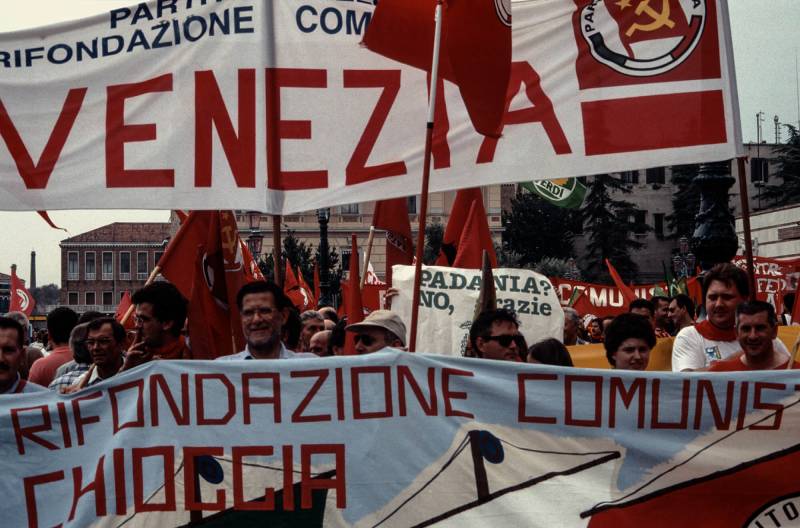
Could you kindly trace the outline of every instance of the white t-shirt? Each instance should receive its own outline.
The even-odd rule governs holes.
[[[728,358],[742,350],[738,340],[728,341],[717,341],[708,339],[702,336],[693,325],[682,329],[675,338],[672,350],[672,372],[678,372],[689,369],[694,370],[707,367],[714,361]],[[774,348],[778,353],[783,354],[788,358],[790,354],[784,344],[778,338],[773,341]]]

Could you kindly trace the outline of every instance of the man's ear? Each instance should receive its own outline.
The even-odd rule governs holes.
[[[289,309],[288,307],[280,310],[281,320],[282,318],[281,325],[285,326],[289,318]]]
[[[175,323],[174,321],[163,321],[165,322],[160,322],[161,324],[162,329],[167,332],[171,332],[171,329],[174,327]]]
[[[478,336],[475,340],[475,345],[472,350],[475,357],[482,358],[482,350],[481,350],[485,343],[485,341],[482,337]]]

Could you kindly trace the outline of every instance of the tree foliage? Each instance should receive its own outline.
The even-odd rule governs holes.
[[[574,224],[575,211],[558,207],[538,196],[529,192],[520,190],[512,200],[510,210],[502,215],[503,231],[503,252],[510,255],[508,260],[513,261],[520,267],[529,267],[547,257],[565,259],[574,255],[574,234],[571,228]]]
[[[41,306],[43,311],[45,306],[59,304],[60,292],[59,286],[55,284],[47,284],[39,287],[29,289],[35,301],[37,306]]]
[[[778,167],[775,175],[781,179],[781,183],[763,186],[758,196],[761,199],[772,200],[776,206],[782,206],[800,203],[800,134],[797,128],[790,125],[786,125],[789,131],[789,137],[786,143],[776,148]]]
[[[700,189],[694,182],[694,178],[699,173],[700,165],[694,164],[690,165],[682,165],[673,167],[672,172],[671,182],[675,190],[672,197],[672,214],[666,216],[668,234],[668,238],[677,239],[683,236],[690,238],[695,228],[695,219],[700,209]]]
[[[612,198],[613,191],[628,195],[631,191],[617,178],[605,174],[592,177],[587,196],[581,211],[584,225],[584,231],[588,239],[582,267],[586,280],[607,282],[609,278],[604,260],[608,258],[626,281],[634,280],[638,272],[638,266],[629,255],[631,251],[642,249],[645,244],[636,239],[634,234],[642,234],[650,230],[649,226],[635,221],[635,213],[639,210],[630,202]]]

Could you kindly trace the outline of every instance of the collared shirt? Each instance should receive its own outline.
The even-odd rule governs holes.
[[[76,363],[70,366],[69,370],[55,379],[51,383],[48,388],[59,393],[76,383],[89,369],[90,365],[85,363]]]
[[[319,356],[309,352],[295,352],[287,349],[283,343],[281,343],[281,348],[278,357],[275,359],[309,358],[318,358]],[[244,350],[237,353],[219,357],[215,359],[219,361],[240,360],[249,360],[258,359],[251,354],[247,345]]]
[[[17,373],[17,377],[14,383],[5,391],[1,394],[8,394],[31,393],[46,391],[48,389],[41,386],[23,379]]]

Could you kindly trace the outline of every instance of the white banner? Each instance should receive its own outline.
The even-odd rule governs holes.
[[[80,21],[0,35],[0,210],[22,210],[103,208],[188,209],[247,209],[287,213],[333,205],[410,195],[420,188],[427,101],[426,73],[378,56],[360,45],[374,7],[370,1],[315,0],[174,2],[153,0]],[[432,192],[487,184],[562,177],[731,158],[742,152],[726,6],[723,0],[664,0],[658,9],[644,0],[621,2],[591,0],[513,1],[513,67],[502,139],[484,139],[471,127],[457,87],[446,82],[438,116],[431,188]]]
[[[422,266],[421,293],[417,334],[417,348],[430,349],[457,356],[463,356],[469,339],[469,331],[473,320],[482,282],[480,270],[475,270],[433,266]],[[530,345],[550,337],[563,340],[564,314],[556,291],[548,278],[530,270],[500,268],[493,270],[498,308],[504,308],[515,312],[520,323],[519,329]],[[411,321],[412,298],[415,267],[411,266],[392,266],[393,287],[398,290],[398,296],[393,298],[391,308],[405,321]]]

